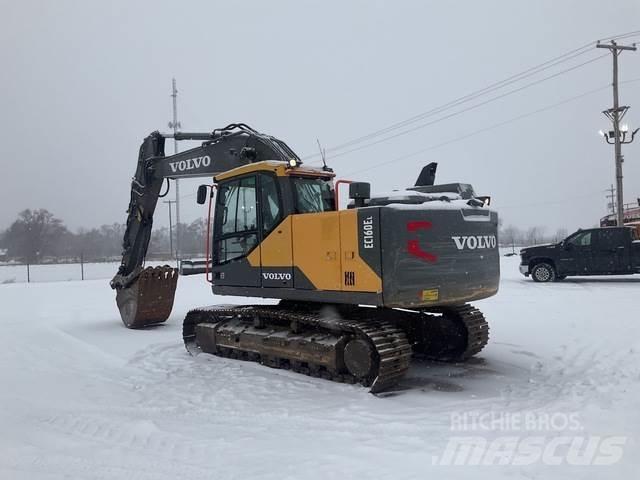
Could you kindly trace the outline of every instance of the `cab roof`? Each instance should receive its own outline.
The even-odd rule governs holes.
[[[299,166],[292,167],[284,161],[267,160],[248,164],[226,171],[215,176],[214,179],[217,182],[243,175],[255,172],[265,171],[274,173],[278,176],[287,176],[294,175],[324,178],[332,178],[336,175],[332,172],[311,167]]]

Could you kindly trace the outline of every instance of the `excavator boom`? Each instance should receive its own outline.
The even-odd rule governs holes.
[[[123,257],[117,273],[109,284],[117,291],[117,301],[123,322],[127,327],[136,328],[165,321],[171,311],[178,273],[170,267],[144,268],[144,263],[151,235],[154,214],[158,199],[168,193],[168,180],[193,177],[210,177],[243,165],[263,160],[300,161],[296,154],[281,140],[260,133],[245,124],[232,124],[208,133],[187,133],[163,134],[156,131],[145,138],[140,148],[136,171],[131,183],[131,193],[123,245]],[[171,156],[165,156],[165,138],[203,141],[202,145]],[[160,193],[166,180],[167,192]]]

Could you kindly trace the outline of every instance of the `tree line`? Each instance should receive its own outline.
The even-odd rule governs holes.
[[[116,223],[89,229],[81,229],[74,233],[65,226],[64,222],[46,209],[26,209],[19,213],[16,220],[4,231],[0,233],[0,247],[3,251],[5,260],[36,264],[44,262],[76,261],[82,258],[86,261],[112,261],[121,259],[122,244],[125,228],[124,224]],[[557,241],[567,238],[567,229],[559,229],[552,233],[547,233],[545,227],[539,226],[523,229],[510,225],[505,227],[500,225],[499,242],[501,246],[524,246]],[[183,258],[204,256],[206,232],[206,220],[198,219],[189,224],[180,224],[181,254]],[[168,227],[153,228],[147,258],[167,260],[174,257],[175,251],[177,227],[173,229],[172,238]]]
[[[501,246],[506,247],[514,246],[519,247],[538,245],[544,243],[557,243],[564,239],[568,236],[568,232],[566,228],[561,228],[554,231],[555,232],[548,233],[546,228],[542,226],[537,226],[524,229],[519,228],[513,225],[509,225],[505,227],[501,226],[499,230],[499,242]]]
[[[107,261],[120,260],[122,252],[122,242],[125,230],[125,224],[116,223],[89,229],[80,229],[73,233],[60,219],[46,209],[26,209],[19,213],[16,220],[5,230],[0,232],[0,246],[5,260],[34,264],[52,262],[77,261],[81,258],[85,261]],[[151,259],[169,259],[175,256],[177,227],[180,229],[181,255],[184,258],[203,256],[205,248],[206,220],[198,219],[191,223],[174,226],[171,239],[168,227],[153,228],[147,257]]]

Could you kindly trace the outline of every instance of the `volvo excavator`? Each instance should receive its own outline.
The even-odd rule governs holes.
[[[111,283],[123,323],[129,328],[141,328],[165,322],[172,309],[179,271],[169,266],[144,268],[157,200],[168,192],[170,178],[210,177],[210,184],[198,187],[197,202],[208,206],[207,258],[196,268],[186,269],[181,273],[204,273],[215,295],[279,299],[276,304],[216,305],[189,310],[183,322],[183,340],[190,354],[204,353],[257,362],[339,382],[362,384],[375,393],[390,389],[404,376],[414,355],[441,361],[464,361],[481,351],[489,339],[489,327],[482,313],[468,303],[497,294],[500,273],[497,243],[497,214],[488,207],[489,198],[477,196],[469,184],[434,185],[436,163],[425,166],[413,188],[371,197],[369,183],[336,180],[331,167],[309,168],[282,140],[260,133],[244,124],[233,124],[207,133],[150,134],[141,145],[136,171],[132,181],[121,266]],[[165,139],[200,141],[201,145],[171,156],[164,155]],[[348,184],[349,198],[347,208],[340,208],[339,191],[342,184]]]

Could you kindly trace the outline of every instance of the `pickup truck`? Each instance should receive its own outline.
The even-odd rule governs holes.
[[[640,241],[637,228],[627,227],[610,227],[579,230],[557,244],[550,244],[528,247],[521,250],[520,272],[526,276],[531,276],[535,282],[548,282],[561,280],[569,276],[598,275],[616,275],[640,273]]]

